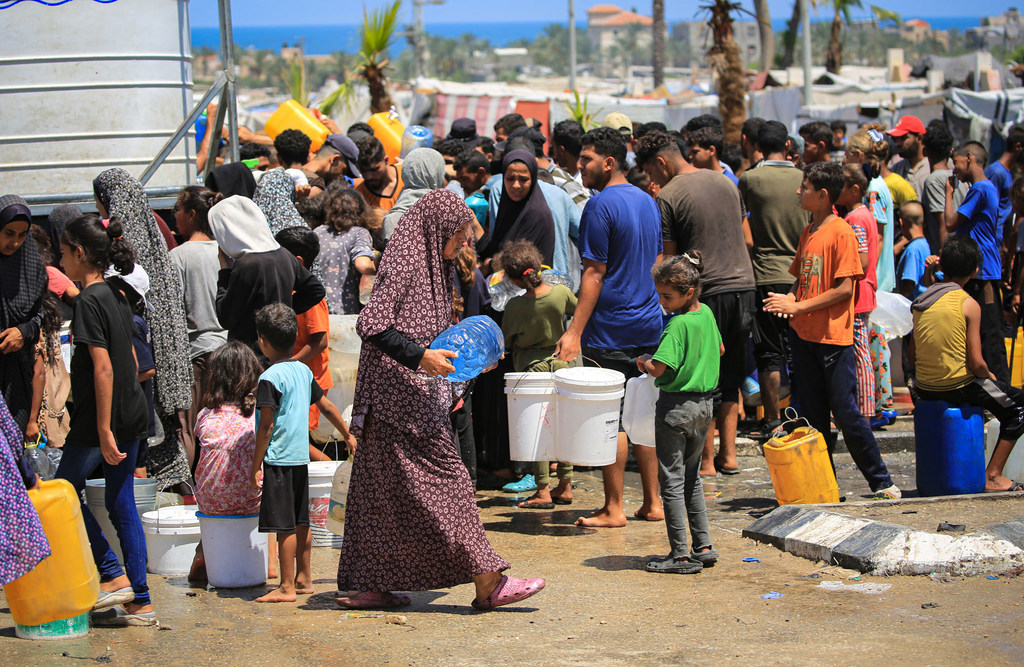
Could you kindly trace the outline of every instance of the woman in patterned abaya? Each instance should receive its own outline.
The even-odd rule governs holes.
[[[363,339],[351,426],[359,441],[349,490],[345,533],[338,571],[338,589],[353,592],[337,600],[341,606],[353,608],[382,608],[409,604],[410,598],[392,591],[444,588],[472,582],[476,585],[475,609],[488,609],[527,598],[545,587],[543,578],[517,579],[500,574],[510,565],[496,554],[486,538],[475,502],[472,486],[452,434],[449,414],[463,385],[450,383],[442,377],[455,370],[448,360],[453,353],[427,349],[432,340],[453,323],[453,296],[457,286],[453,261],[469,237],[473,214],[457,194],[448,190],[436,190],[426,195],[404,214],[386,249],[372,296],[358,319],[357,331]]]

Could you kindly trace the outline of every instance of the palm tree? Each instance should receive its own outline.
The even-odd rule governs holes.
[[[796,39],[799,31],[802,17],[801,6],[801,0],[793,0],[793,10],[786,29],[783,33],[784,52],[780,66],[784,69],[792,66],[795,58]],[[809,7],[814,11],[818,7],[820,0],[808,0]]]
[[[740,58],[739,48],[733,37],[733,12],[744,11],[739,3],[728,0],[712,0],[711,4],[700,7],[708,14],[708,22],[713,40],[711,48],[707,52],[707,58],[717,81],[720,113],[724,138],[728,142],[739,142],[742,125],[746,118],[745,102],[746,84],[744,67]]]
[[[666,31],[665,16],[665,0],[652,0],[653,33],[652,38],[652,55],[653,83],[655,89],[664,84],[665,51],[665,35]],[[763,2],[767,0],[758,0]]]
[[[775,52],[774,31],[772,27],[768,0],[753,0],[759,33],[761,49],[761,55],[759,65],[759,71],[767,71],[774,65]]]
[[[369,12],[364,8],[364,19],[360,31],[359,74],[366,82],[369,89],[371,113],[388,112],[393,105],[387,82],[387,70],[390,64],[388,52],[395,38],[401,0],[395,0],[390,6]]]
[[[842,43],[841,36],[843,23],[850,23],[850,8],[862,8],[861,0],[831,0],[834,15],[831,25],[829,42],[825,56],[825,66],[828,73],[838,74],[842,64]]]

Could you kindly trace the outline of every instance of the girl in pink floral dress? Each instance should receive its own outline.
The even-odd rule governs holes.
[[[203,410],[198,414],[194,431],[200,450],[195,476],[196,485],[195,494],[200,513],[210,515],[250,515],[259,513],[261,492],[249,483],[249,474],[255,450],[255,391],[262,368],[251,348],[237,341],[232,341],[214,351],[210,357],[206,392],[202,398]],[[205,580],[205,563],[200,543],[189,576],[190,580]]]

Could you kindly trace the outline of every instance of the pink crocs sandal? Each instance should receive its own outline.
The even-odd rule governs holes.
[[[487,610],[524,600],[537,593],[545,587],[546,583],[543,578],[532,578],[522,579],[509,577],[503,575],[499,583],[485,600],[481,602],[475,599],[471,603],[476,610]]]

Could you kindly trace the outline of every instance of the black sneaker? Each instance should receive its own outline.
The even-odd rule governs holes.
[[[670,556],[662,559],[654,559],[648,562],[645,568],[648,572],[680,574],[695,574],[700,572],[703,568],[702,562],[685,558],[674,558]]]

